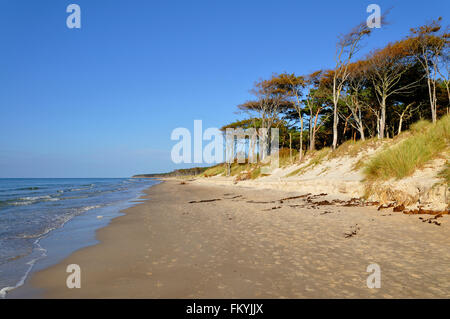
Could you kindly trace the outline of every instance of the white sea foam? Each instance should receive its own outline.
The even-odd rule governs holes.
[[[8,292],[17,288],[23,285],[34,265],[37,261],[47,256],[47,250],[42,247],[39,243],[40,239],[37,239],[34,243],[36,246],[36,250],[40,251],[41,253],[40,257],[35,258],[25,264],[29,266],[26,272],[16,284],[15,286],[11,286],[5,287],[0,289],[0,298],[5,298]]]
[[[92,206],[87,206],[80,209],[79,208],[79,212],[84,212],[94,209],[102,207],[102,205],[94,205]]]
[[[64,227],[65,223],[86,212],[100,208],[112,204],[116,205],[117,201],[115,197],[111,202],[107,196],[108,201],[97,205],[95,197],[83,203],[78,207],[72,205],[81,204],[73,199],[91,198],[91,196],[64,197],[71,191],[80,190],[80,191],[87,190],[94,188],[95,184],[87,184],[85,185],[70,185],[66,188],[59,186],[56,188],[51,188],[47,194],[33,192],[26,194],[21,194],[12,200],[2,201],[9,205],[14,205],[18,206],[31,205],[35,203],[42,203],[42,207],[36,208],[44,212],[48,209],[49,214],[40,214],[41,218],[40,222],[47,223],[44,227],[35,229],[36,234],[27,234],[28,231],[24,229],[23,233],[16,232],[9,238],[16,239],[22,238],[26,239],[28,243],[33,242],[32,253],[26,257],[20,258],[23,262],[18,262],[21,266],[19,271],[12,281],[3,283],[4,287],[0,286],[0,298],[4,297],[14,289],[22,286],[32,271],[35,264],[47,255],[46,249],[39,245],[40,240],[47,237],[55,229]],[[117,185],[99,187],[99,191],[91,194],[99,197],[97,198],[101,201],[105,194],[120,191],[125,191],[129,188],[123,184],[133,183],[136,181],[132,180],[123,182],[118,188]],[[50,204],[44,204],[47,202],[57,201],[60,200],[68,200],[67,205],[62,205],[57,207]],[[91,213],[93,218],[100,219],[107,216],[94,213]],[[128,192],[120,197],[128,196]],[[26,219],[24,223],[30,223]],[[141,194],[139,192],[138,199]],[[61,202],[66,204],[66,201]],[[18,283],[14,284],[15,280]],[[33,188],[32,190],[39,188]]]
[[[43,196],[26,197],[17,198],[19,199],[17,200],[32,201],[43,199],[49,199],[52,197],[49,195],[45,195]]]
[[[16,199],[19,201],[11,202],[10,205],[17,206],[26,206],[41,201],[56,201],[60,200],[60,198],[49,196],[51,195],[46,195],[42,196],[35,196],[23,197]]]

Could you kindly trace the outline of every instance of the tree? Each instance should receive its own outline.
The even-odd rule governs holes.
[[[261,123],[261,128],[271,128],[278,118],[283,109],[293,104],[286,100],[286,94],[284,90],[278,87],[275,81],[272,80],[275,76],[268,80],[261,80],[255,83],[255,87],[250,91],[256,98],[256,100],[248,101],[242,104],[238,105],[238,109],[244,112],[252,114],[256,112]]]
[[[273,75],[271,79],[267,80],[261,80],[255,83],[255,87],[250,92],[255,95],[256,100],[251,101],[238,105],[238,109],[251,115],[252,117],[260,121],[260,127],[264,130],[259,130],[257,134],[263,143],[267,142],[270,133],[269,129],[273,127],[277,127],[281,122],[279,117],[282,111],[292,107],[292,102],[287,99],[285,90],[279,87],[274,79],[277,75]],[[254,113],[256,113],[258,117],[253,117]],[[262,154],[263,157],[268,154]]]
[[[349,75],[348,67],[354,55],[360,48],[360,43],[364,36],[368,36],[371,32],[366,23],[361,23],[349,33],[340,37],[336,47],[335,59],[336,63],[335,68],[332,73],[332,88],[333,110],[333,139],[332,146],[333,150],[336,149],[338,140],[338,133],[337,128],[339,119],[338,114],[338,105],[341,93],[343,89],[346,80]]]
[[[303,104],[301,100],[302,95],[302,91],[305,87],[305,80],[303,76],[296,76],[294,73],[290,74],[285,73],[274,77],[270,80],[272,84],[282,90],[288,99],[292,99],[292,106],[296,112],[300,123],[300,130],[299,153],[299,160],[303,159],[302,158],[303,152],[303,132],[304,128],[303,117]]]
[[[414,111],[418,109],[421,105],[422,104],[420,104],[414,108],[410,108],[416,103],[412,102],[407,105],[401,104],[403,105],[397,105],[394,107],[394,111],[399,117],[399,121],[397,135],[401,135],[400,134],[402,130],[403,121],[409,119],[412,115]]]
[[[440,16],[439,18],[426,25],[411,29],[412,36],[409,38],[411,45],[412,51],[426,73],[427,76],[428,92],[433,124],[437,121],[437,106],[436,83],[437,77],[439,73],[439,63],[441,56],[448,44],[448,35],[440,35],[440,31],[442,28],[441,23],[442,19]],[[447,92],[448,90],[448,83],[447,85]]]
[[[447,32],[441,36],[444,38],[445,44],[443,50],[442,50],[440,67],[437,68],[437,70],[440,76],[441,76],[446,89],[448,101],[446,109],[446,113],[450,115],[450,87],[449,89],[450,80],[450,33]]]
[[[404,84],[400,82],[404,73],[408,71],[413,65],[410,53],[408,41],[399,41],[392,44],[388,44],[385,48],[376,51],[369,56],[367,63],[366,75],[371,80],[379,105],[379,111],[377,114],[379,123],[377,123],[378,133],[379,138],[384,138],[386,125],[386,113],[387,99],[394,94],[404,94],[409,93],[412,88],[420,81],[420,79]]]
[[[319,130],[325,122],[325,121],[329,116],[330,114],[326,115],[325,119],[323,119],[319,122],[320,118],[324,111],[327,107],[329,92],[328,87],[323,83],[327,81],[323,78],[323,71],[320,70],[312,73],[306,77],[305,85],[308,90],[304,102],[306,106],[306,110],[309,114],[309,147],[310,151],[315,150],[316,146],[316,135]]]
[[[345,103],[351,112],[352,118],[353,116],[354,124],[351,121],[350,124],[359,132],[361,140],[365,140],[364,128],[363,119],[363,111],[368,108],[368,98],[369,90],[365,88],[368,83],[367,79],[365,76],[365,71],[367,63],[366,61],[358,61],[349,65],[349,74],[346,85],[347,89],[343,98]]]

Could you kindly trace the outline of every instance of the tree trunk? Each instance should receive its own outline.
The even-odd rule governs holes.
[[[348,118],[346,118],[343,131],[343,138],[345,141],[345,134],[347,130],[348,120]]]
[[[303,151],[303,118],[300,114],[300,126],[301,124],[300,130],[300,134],[299,157],[299,161],[303,160],[302,159]]]
[[[383,139],[385,135],[386,117],[386,98],[384,97],[382,98],[381,109],[381,114],[379,132],[379,138],[382,139]]]
[[[310,109],[309,126],[309,149],[310,151],[314,150],[313,135],[313,125],[312,127],[313,119],[313,114],[311,110]]]
[[[428,77],[427,81],[429,93],[430,107],[431,105],[432,121],[434,123],[436,123],[437,119],[436,96],[435,82],[431,79]]]
[[[379,139],[381,138],[380,131],[380,119],[378,115],[376,121],[377,126],[376,124],[377,128],[377,138]]]
[[[358,130],[360,134],[360,139],[363,141],[365,141],[365,137],[364,128],[363,129],[362,125],[358,125]]]
[[[289,133],[289,143],[290,157],[290,161],[292,165],[292,133]]]
[[[338,134],[338,129],[337,131],[338,125],[338,120],[339,120],[337,112],[337,102],[334,103],[333,118],[333,141],[332,146],[333,150],[335,150],[337,146]]]
[[[403,113],[400,117],[398,131],[397,135],[401,135],[400,134],[402,131]]]

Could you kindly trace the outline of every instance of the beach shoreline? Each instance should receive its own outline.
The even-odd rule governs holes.
[[[34,273],[35,273],[59,263],[74,252],[87,247],[95,245],[99,243],[96,237],[97,230],[107,226],[111,220],[122,215],[122,211],[141,202],[142,191],[154,185],[160,181],[140,181],[131,183],[132,187],[122,188],[115,192],[115,201],[100,195],[94,198],[94,201],[80,208],[73,208],[74,203],[66,205],[68,210],[79,210],[83,213],[70,217],[62,224],[49,230],[42,236],[36,237],[32,253],[36,257],[26,264],[30,268],[23,274],[16,270],[17,275],[22,277],[15,285],[7,286],[0,290],[0,298],[35,298],[39,297],[41,293],[39,289],[32,288],[29,282]],[[139,184],[147,184],[143,190]],[[60,207],[59,212],[63,213],[65,211]],[[128,183],[125,179],[123,183]]]
[[[307,197],[297,192],[216,185],[204,185],[172,179],[146,189],[143,198],[147,200],[123,211],[124,215],[115,218],[105,227],[96,231],[99,244],[78,250],[57,264],[34,274],[28,284],[41,292],[35,298],[415,298],[450,298],[450,248],[443,244],[450,229],[449,216],[440,217],[440,226],[422,221],[428,215],[416,216],[394,213],[390,210],[377,211],[376,207],[350,207],[317,204],[326,200],[326,196]],[[367,288],[367,267],[374,262],[380,266],[382,274],[382,285],[380,289]],[[67,274],[66,267],[71,264],[78,264],[81,270],[81,288],[68,289],[66,285]]]

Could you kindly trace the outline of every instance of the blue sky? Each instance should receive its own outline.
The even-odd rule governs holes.
[[[304,74],[323,68],[332,67],[336,37],[367,18],[366,7],[372,3],[380,4],[382,11],[392,7],[389,17],[390,24],[379,29],[367,40],[362,54],[405,36],[410,29],[450,11],[448,0],[406,1],[330,1],[246,0],[208,1],[42,0],[36,1],[0,0],[0,177],[125,177],[138,173],[162,172],[185,166],[172,164],[169,151],[176,142],[170,140],[171,131],[178,126],[192,129],[194,119],[203,119],[203,127],[218,127],[241,117],[235,113],[237,105],[251,98],[249,91],[256,80],[284,71]],[[82,28],[78,30],[66,28],[66,7],[71,3],[79,4],[82,12]]]

